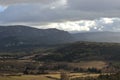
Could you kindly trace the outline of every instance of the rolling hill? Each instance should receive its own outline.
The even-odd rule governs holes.
[[[68,32],[60,30],[54,29],[40,29],[34,28],[27,26],[16,25],[14,26],[0,26],[0,46],[3,47],[19,46],[24,45],[43,45],[54,44],[58,44],[62,43],[71,42],[73,38],[72,38],[71,34],[68,33]]]
[[[47,55],[46,55],[42,57],[38,55],[34,58],[37,60],[52,61],[71,61],[69,62],[74,61],[72,62],[76,61],[74,62],[79,61],[77,62],[81,61],[88,60],[86,61],[93,60],[98,60],[113,61],[111,60],[115,61],[119,61],[120,59],[120,44],[116,43],[102,43],[102,42],[100,43],[96,42],[98,43],[94,42],[74,42],[76,43],[67,44],[61,47],[55,48],[55,49],[50,51],[49,49],[49,53],[52,53]]]

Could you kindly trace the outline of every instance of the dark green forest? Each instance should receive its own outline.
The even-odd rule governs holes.
[[[88,42],[75,42],[77,43],[64,44],[64,46],[58,47],[50,51],[50,49],[49,52],[49,53],[52,53],[43,57],[39,57],[39,53],[34,59],[36,60],[40,60],[41,62],[41,60],[50,61],[70,61],[68,62],[74,61],[89,60],[100,60],[115,61],[119,61],[120,59],[120,44],[118,43],[104,43]]]

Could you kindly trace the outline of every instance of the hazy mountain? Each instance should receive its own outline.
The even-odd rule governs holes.
[[[116,42],[120,43],[120,32],[88,32],[84,33],[79,33],[73,34],[74,37],[76,41],[86,41],[99,42]]]
[[[34,28],[27,26],[16,25],[12,26],[0,26],[0,46],[3,47],[15,46],[28,45],[40,45],[57,44],[66,43],[70,42],[74,40],[75,41],[85,41],[102,42],[120,42],[120,32],[93,32],[81,33],[71,34],[65,31],[54,29],[40,29]]]
[[[70,35],[68,32],[60,30],[54,29],[38,29],[26,26],[23,26],[18,25],[14,26],[0,26],[0,46],[4,46],[6,47],[13,46],[28,45],[39,45],[44,44],[42,45],[47,44],[56,44],[68,42],[72,41],[73,37],[72,39],[71,33]]]

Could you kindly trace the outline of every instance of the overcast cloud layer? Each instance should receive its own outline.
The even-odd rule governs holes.
[[[56,28],[62,30],[64,30],[72,32],[76,32],[83,31],[81,32],[90,31],[95,31],[93,32],[98,31],[110,31],[119,32],[120,30],[120,18],[99,18],[101,19],[89,20],[85,20],[75,21],[71,21],[56,23],[51,23],[42,27],[43,26],[38,27],[40,26],[34,26],[37,28],[46,28],[44,29],[49,28]]]
[[[42,28],[56,28],[68,31],[108,31],[119,31],[120,29],[119,24],[120,26],[120,0],[0,0],[0,24],[2,25],[9,24],[7,25],[15,24],[24,25],[28,25],[37,27]],[[111,21],[111,23],[106,23],[107,21]]]

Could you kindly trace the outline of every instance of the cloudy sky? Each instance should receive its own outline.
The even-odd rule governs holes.
[[[44,29],[47,28],[55,28],[72,32],[92,31],[120,31],[120,0],[0,0],[0,25],[26,25]]]

